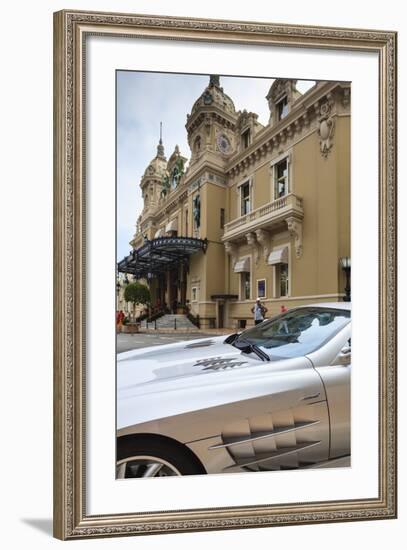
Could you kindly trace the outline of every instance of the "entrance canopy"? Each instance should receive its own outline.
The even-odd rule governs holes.
[[[118,271],[124,273],[132,274],[136,278],[150,278],[164,273],[170,269],[179,265],[181,261],[187,262],[190,255],[200,251],[206,252],[207,244],[207,240],[184,237],[160,237],[152,240],[147,240],[143,246],[136,250],[134,250],[126,257],[118,263]]]

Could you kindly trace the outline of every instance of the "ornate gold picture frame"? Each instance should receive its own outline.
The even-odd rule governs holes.
[[[228,529],[298,524],[396,518],[397,501],[396,406],[396,154],[396,33],[389,31],[313,27],[246,22],[73,11],[65,10],[54,14],[54,344],[54,536],[60,539]],[[86,267],[87,234],[86,229],[87,198],[86,193],[86,110],[85,106],[86,64],[86,39],[96,35],[123,38],[208,42],[215,45],[232,44],[357,52],[370,52],[377,55],[378,63],[379,128],[378,143],[379,158],[378,235],[379,262],[377,266],[379,285],[377,297],[379,314],[378,339],[378,488],[378,497],[281,504],[260,503],[256,505],[151,511],[92,515],[87,512],[87,436],[86,415],[87,407],[86,344],[87,340],[86,303],[87,294]]]

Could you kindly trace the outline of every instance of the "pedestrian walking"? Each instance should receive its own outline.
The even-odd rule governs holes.
[[[267,312],[268,311],[266,307],[261,303],[260,298],[257,298],[256,302],[254,306],[251,310],[252,314],[254,315],[254,319],[255,325],[259,324],[260,323],[264,320],[264,317]]]
[[[121,310],[116,313],[116,319],[117,331],[120,332],[121,332],[124,319],[125,316],[123,311]]]

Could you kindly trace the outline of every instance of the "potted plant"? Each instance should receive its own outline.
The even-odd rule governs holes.
[[[126,302],[132,303],[133,307],[133,318],[135,318],[135,313],[136,305],[149,306],[151,299],[150,291],[147,286],[137,281],[127,284],[124,290],[124,298]],[[125,325],[123,322],[123,332],[132,333],[138,332],[140,324],[137,322],[132,322],[129,320]]]

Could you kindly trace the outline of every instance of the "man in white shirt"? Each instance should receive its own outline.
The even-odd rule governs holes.
[[[267,312],[268,311],[266,307],[261,304],[260,298],[257,298],[255,305],[252,309],[251,311],[254,315],[255,326],[256,325],[260,323],[264,320],[264,317]]]

